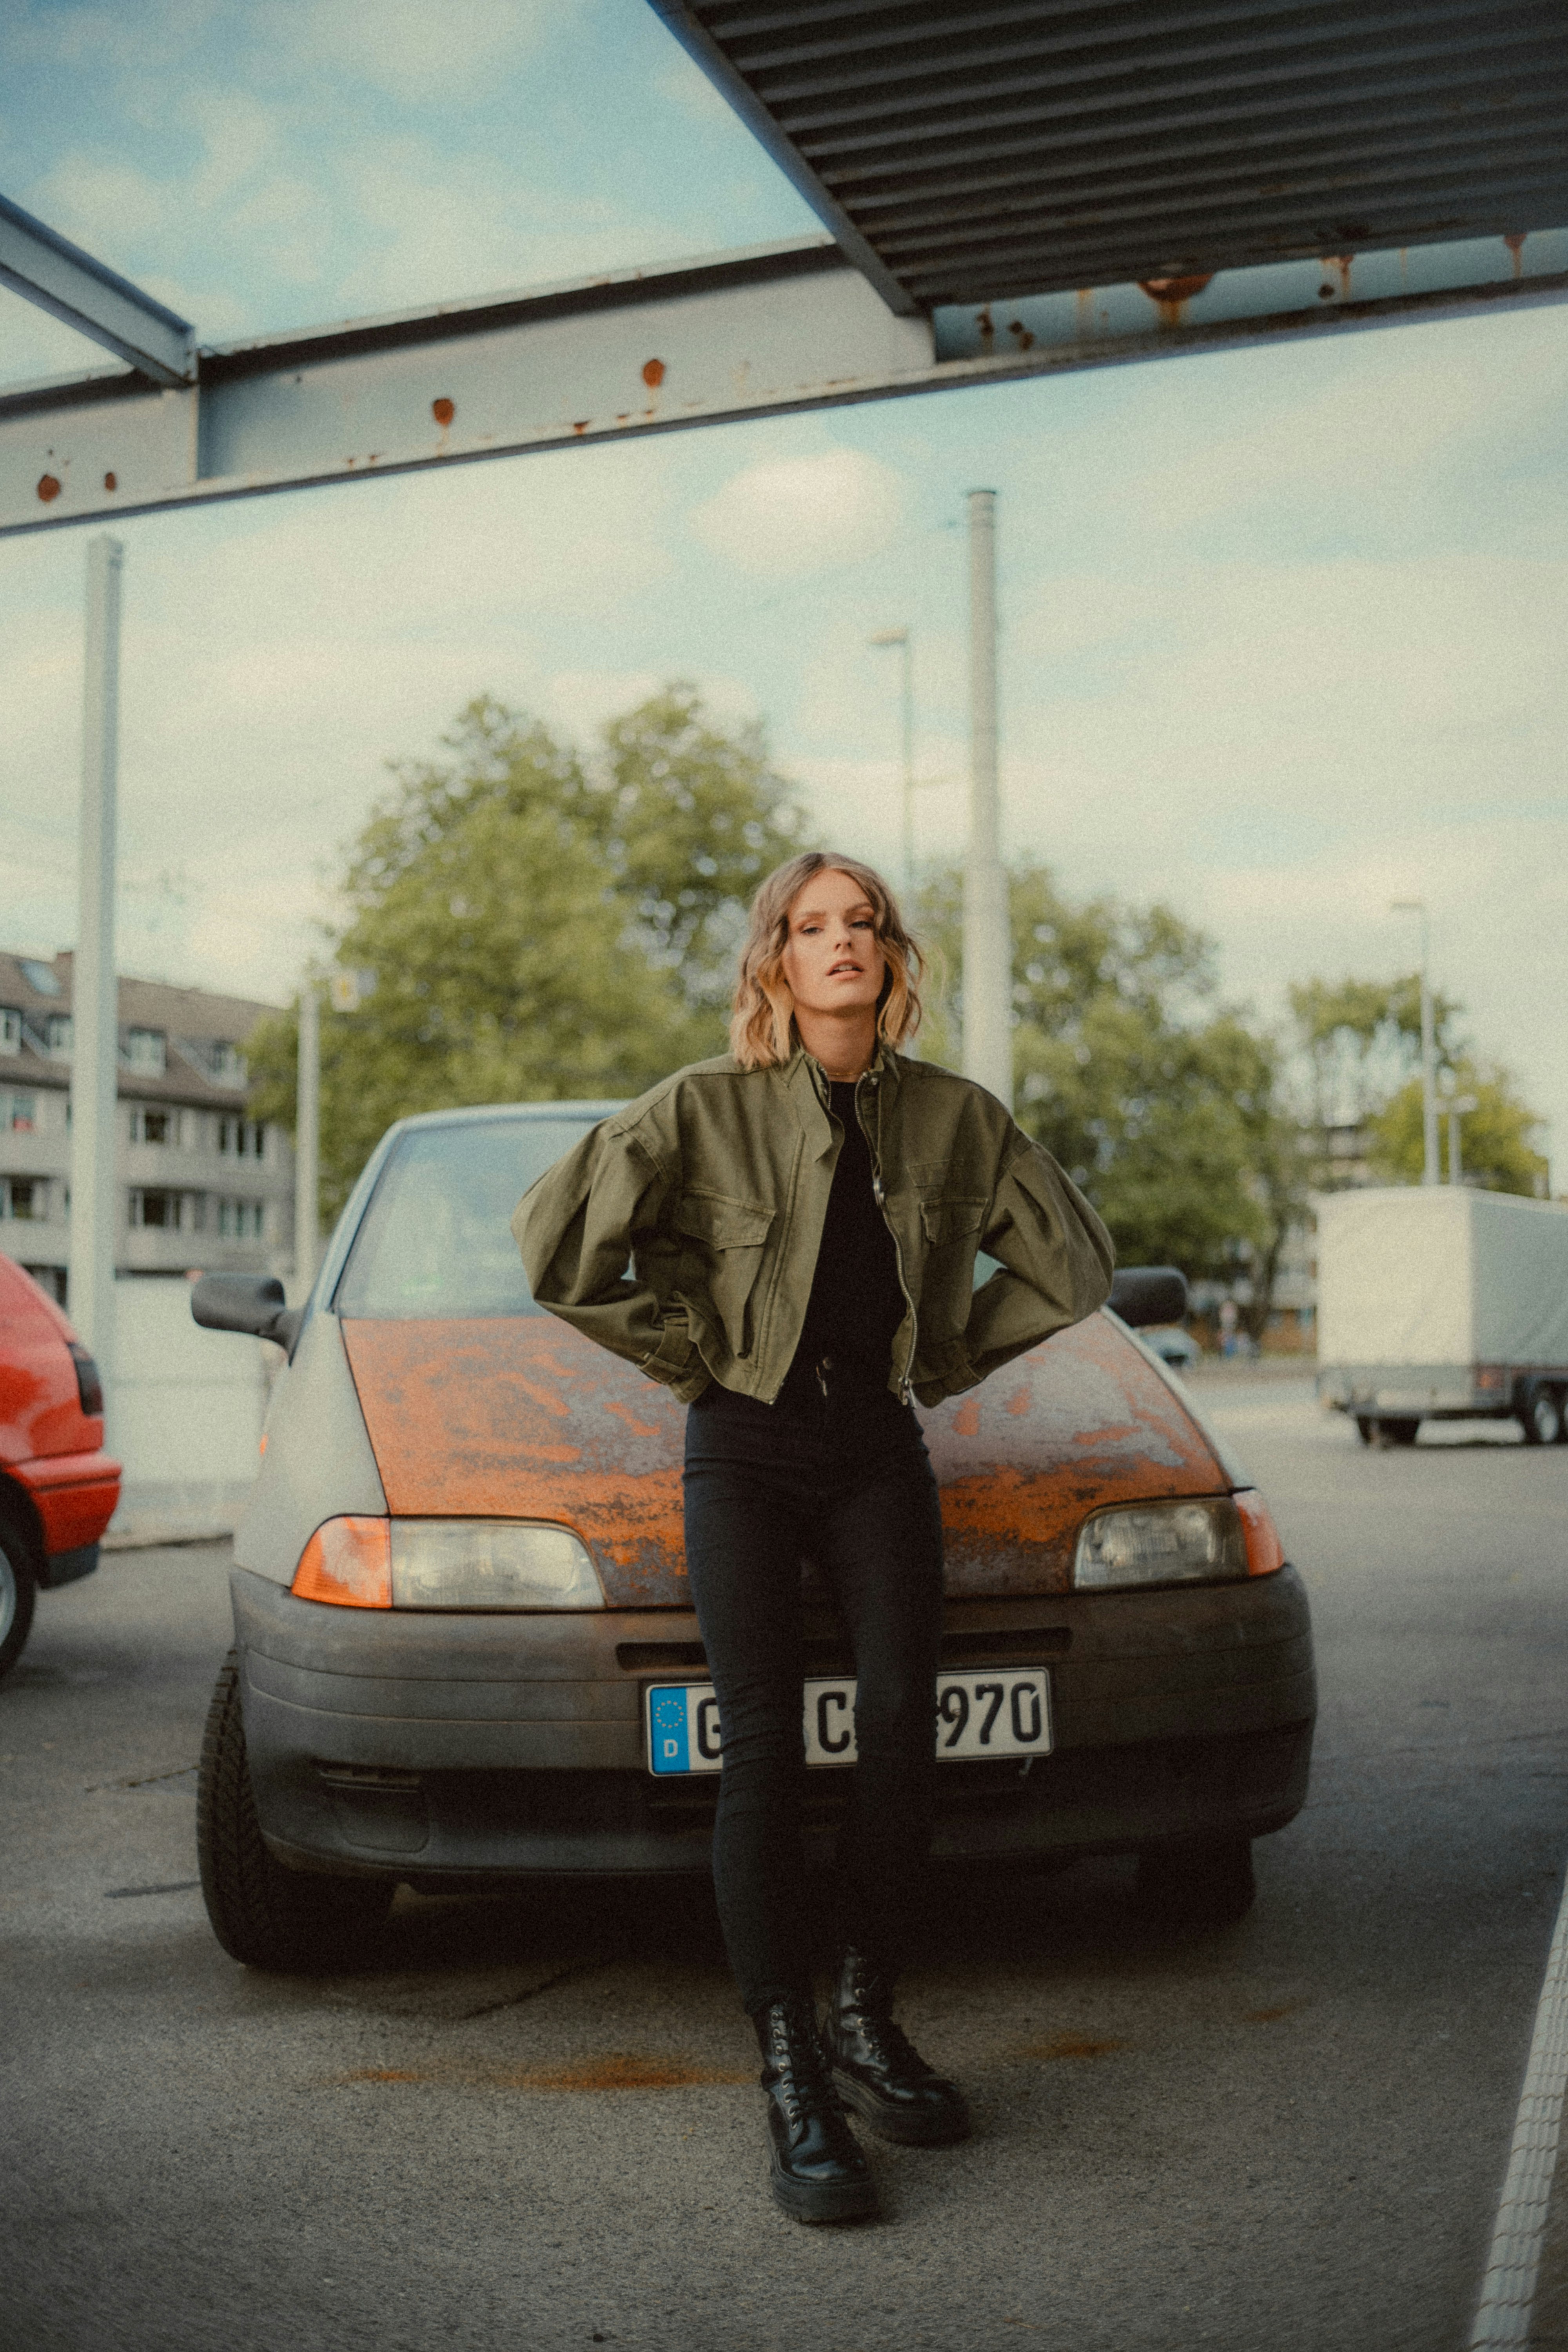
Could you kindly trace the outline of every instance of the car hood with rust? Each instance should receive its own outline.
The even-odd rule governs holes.
[[[550,1317],[498,1319],[343,1320],[342,1336],[389,1509],[395,1516],[521,1517],[564,1522],[589,1545],[612,1606],[689,1605],[682,1542],[681,1466],[685,1411],[666,1390]],[[974,1391],[920,1415],[942,1491],[950,1594],[1020,1595],[1067,1588],[1076,1531],[1089,1512],[1108,1503],[1224,1491],[1231,1484],[1210,1445],[1171,1387],[1117,1325],[1100,1313],[1025,1354]]]

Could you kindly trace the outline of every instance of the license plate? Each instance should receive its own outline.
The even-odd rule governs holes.
[[[935,1693],[935,1738],[938,1761],[1047,1755],[1053,1744],[1048,1671],[1016,1667],[940,1674]],[[645,1695],[645,1717],[649,1769],[658,1776],[719,1771],[721,1761],[720,1715],[712,1685],[703,1683],[648,1686]],[[808,1679],[804,1685],[803,1727],[806,1764],[816,1767],[848,1766],[857,1760],[854,1676]]]

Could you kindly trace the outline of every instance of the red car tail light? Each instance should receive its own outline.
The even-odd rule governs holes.
[[[69,1341],[68,1345],[75,1370],[80,1411],[86,1418],[100,1417],[104,1411],[103,1391],[100,1370],[91,1354],[77,1341]]]

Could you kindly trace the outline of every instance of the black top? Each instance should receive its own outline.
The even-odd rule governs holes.
[[[900,1281],[896,1245],[874,1194],[871,1151],[856,1110],[856,1085],[830,1081],[831,1109],[843,1130],[802,1335],[778,1401],[781,1406],[823,1397],[818,1367],[829,1389],[887,1387],[893,1339],[908,1309]]]

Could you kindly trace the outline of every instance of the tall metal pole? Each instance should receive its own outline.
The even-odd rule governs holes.
[[[912,898],[916,878],[914,814],[914,702],[912,628],[908,625],[875,634],[867,642],[873,648],[899,647],[900,654],[900,688],[902,790],[901,823],[902,834],[902,886],[908,898]]]
[[[1438,1114],[1436,1084],[1436,1055],[1434,1013],[1429,972],[1429,925],[1426,906],[1421,907],[1421,960],[1420,971],[1423,1096],[1424,1185],[1435,1186],[1440,1183]]]
[[[320,1257],[319,1199],[320,1078],[319,997],[315,982],[308,976],[302,982],[300,995],[294,1182],[295,1186],[295,1278],[300,1304],[314,1283]]]
[[[1011,1108],[1013,1095],[1011,1025],[1012,955],[1006,881],[1000,856],[997,755],[997,681],[995,581],[995,492],[981,488],[968,494],[970,573],[971,812],[963,904],[963,1071]]]
[[[1440,1184],[1439,1119],[1436,1077],[1436,1051],[1434,1011],[1429,975],[1429,928],[1427,908],[1424,901],[1392,901],[1392,910],[1420,915],[1420,963],[1419,973],[1423,1106],[1424,1186]]]
[[[118,719],[122,543],[100,535],[88,548],[78,937],[73,964],[71,1108],[71,1205],[68,1266],[68,1308],[76,1328],[108,1381],[112,1368],[115,1245],[118,1227],[116,1127],[118,1056],[118,1014],[114,937]]]
[[[907,898],[912,900],[916,878],[914,805],[914,705],[912,628],[904,628],[900,651],[901,689],[902,818],[903,883]]]

